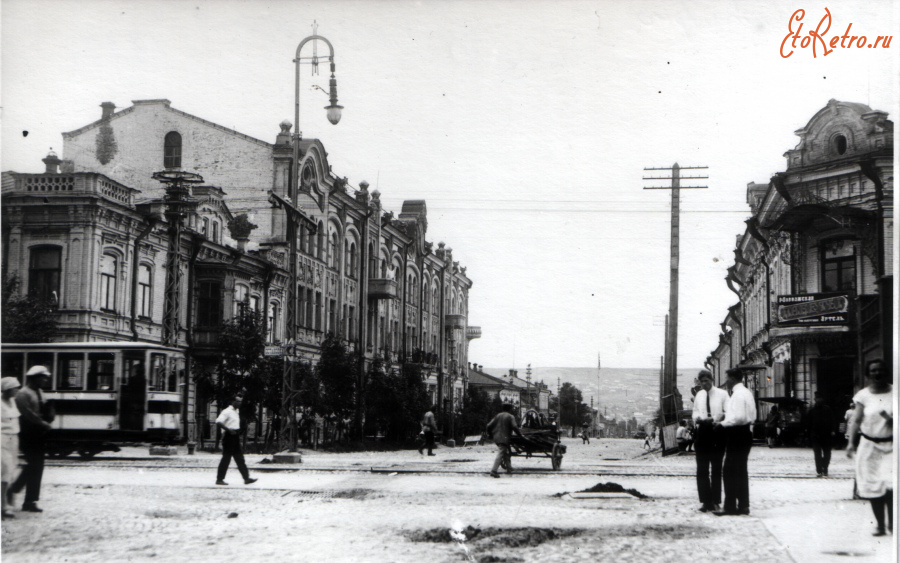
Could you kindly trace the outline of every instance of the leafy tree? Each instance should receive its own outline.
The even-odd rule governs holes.
[[[419,432],[419,421],[429,407],[427,391],[423,379],[420,365],[416,363],[403,363],[399,372],[385,371],[380,360],[376,360],[369,372],[366,389],[366,423],[368,432],[383,431],[388,440],[400,443]]]
[[[559,393],[559,412],[560,424],[564,426],[579,427],[585,422],[590,423],[591,419],[591,411],[590,407],[582,402],[582,394],[580,390],[569,382],[564,382]]]
[[[470,385],[467,389],[462,410],[459,418],[459,422],[462,432],[466,435],[481,434],[484,430],[486,425],[496,413],[492,400],[484,390]]]
[[[21,282],[15,274],[3,279],[2,292],[2,341],[9,343],[37,343],[48,342],[57,334],[57,306],[48,300],[38,298],[35,294],[22,297],[18,293]]]
[[[310,392],[318,400],[312,411],[336,424],[339,430],[344,428],[344,421],[350,418],[353,414],[355,405],[358,368],[358,358],[355,353],[348,353],[341,339],[329,333],[324,340],[321,346],[321,355],[315,370],[315,381]]]

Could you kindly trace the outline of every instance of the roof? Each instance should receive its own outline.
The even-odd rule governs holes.
[[[490,386],[492,385],[504,387],[510,387],[507,383],[500,378],[495,377],[482,372],[480,372],[469,369],[468,374],[469,385],[482,386]]]

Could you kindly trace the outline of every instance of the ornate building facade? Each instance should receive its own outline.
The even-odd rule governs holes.
[[[814,392],[821,392],[837,412],[844,412],[854,392],[863,386],[865,364],[873,358],[883,358],[890,367],[893,362],[892,330],[893,254],[893,124],[884,113],[863,105],[832,100],[796,133],[800,138],[799,145],[785,153],[787,169],[774,175],[767,184],[748,183],[747,199],[752,215],[736,244],[734,265],[730,268],[726,283],[739,299],[724,318],[719,344],[706,361],[721,383],[728,369],[746,370],[749,385],[763,401],[761,415],[765,417],[767,405],[785,401],[811,404]]]
[[[468,326],[468,294],[472,282],[447,245],[427,242],[427,209],[424,200],[405,201],[397,217],[382,208],[379,191],[370,191],[364,181],[356,190],[332,173],[323,144],[313,138],[300,140],[296,199],[291,202],[304,218],[296,240],[296,291],[288,291],[291,275],[286,211],[273,205],[273,198],[288,198],[293,156],[289,123],[283,122],[274,144],[262,141],[172,108],[169,100],[142,100],[117,113],[112,103],[104,102],[100,120],[64,135],[64,161],[50,153],[44,174],[3,173],[3,276],[16,275],[22,281],[21,292],[32,291],[57,300],[61,341],[135,341],[163,343],[188,351],[186,369],[180,370],[188,421],[198,420],[190,374],[214,365],[218,328],[245,306],[266,318],[269,355],[286,355],[314,363],[325,335],[333,332],[370,362],[378,356],[389,366],[411,360],[424,365],[426,384],[434,402],[454,411],[460,407],[465,386],[469,340],[480,336],[480,328]],[[289,294],[295,295],[294,330],[286,328]],[[190,438],[198,429],[186,423],[186,433]],[[180,209],[173,212],[173,197],[177,191]]]

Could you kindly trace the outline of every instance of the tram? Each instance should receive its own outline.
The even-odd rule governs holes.
[[[15,377],[23,382],[26,371],[36,365],[44,365],[51,371],[52,379],[49,388],[44,390],[45,406],[56,412],[48,440],[48,455],[63,456],[76,452],[86,459],[101,451],[118,451],[118,444],[126,442],[172,442],[181,438],[185,376],[185,356],[182,350],[148,343],[130,342],[77,342],[73,343],[2,344],[2,375]]]

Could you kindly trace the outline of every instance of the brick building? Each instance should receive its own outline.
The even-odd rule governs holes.
[[[845,410],[852,394],[864,385],[864,370],[867,360],[881,358],[892,365],[893,217],[893,125],[885,113],[861,104],[832,100],[798,131],[799,145],[785,153],[787,167],[764,184],[748,183],[746,198],[752,214],[736,244],[734,265],[729,270],[727,284],[740,301],[728,309],[718,345],[706,362],[721,383],[728,369],[746,370],[748,385],[762,401],[760,415],[763,419],[772,403],[811,403],[814,392],[821,391],[837,413]]]
[[[64,159],[48,154],[45,174],[4,173],[2,200],[3,228],[3,275],[16,274],[24,282],[20,291],[37,291],[58,301],[61,341],[159,341],[187,350],[188,373],[214,365],[218,327],[244,307],[263,313],[267,321],[270,356],[292,353],[301,360],[316,362],[323,337],[333,332],[370,361],[377,356],[394,366],[408,360],[423,363],[431,399],[455,411],[460,407],[465,383],[469,340],[480,336],[480,328],[468,326],[468,293],[472,283],[448,246],[427,242],[427,209],[424,200],[405,201],[397,217],[382,208],[379,192],[362,183],[356,191],[332,173],[323,144],[314,139],[301,139],[296,205],[309,228],[299,228],[297,244],[296,343],[284,342],[289,260],[285,210],[273,206],[271,194],[287,199],[292,158],[290,123],[282,123],[274,143],[262,141],[172,108],[169,100],[142,100],[119,112],[111,102],[102,103],[101,119],[64,135]],[[191,186],[183,228],[178,237],[179,275],[171,278],[171,221],[167,216],[166,185],[153,177],[159,171],[181,171],[202,176],[202,183]],[[195,411],[191,377],[184,377],[186,434],[192,437],[204,423],[202,409]],[[245,228],[229,229],[230,222],[245,214]]]

